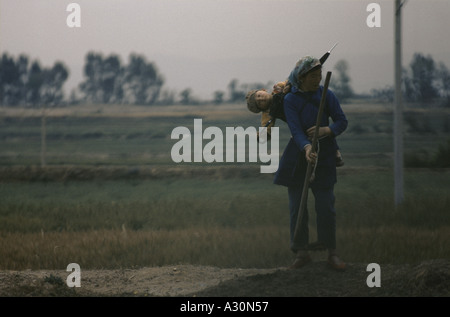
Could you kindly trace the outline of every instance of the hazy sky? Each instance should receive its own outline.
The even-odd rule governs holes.
[[[314,55],[319,57],[338,41],[337,46],[326,64],[325,70],[332,70],[335,63],[341,59],[348,60],[350,67],[351,84],[357,92],[369,92],[371,88],[379,88],[393,84],[394,22],[393,10],[395,1],[332,0],[152,0],[0,0],[0,52],[16,56],[23,53],[49,67],[56,61],[62,61],[70,68],[70,77],[66,85],[67,90],[81,82],[85,55],[91,50],[105,55],[118,54],[125,65],[130,53],[142,54],[155,63],[165,80],[164,88],[179,91],[185,88],[192,88],[194,95],[203,98],[212,98],[214,90],[227,91],[227,85],[234,78],[243,83],[278,81],[286,78],[297,60],[303,55]],[[450,42],[447,37],[450,30],[450,0],[407,0],[403,8],[403,65],[408,66],[414,52],[432,55],[436,62],[444,62],[450,69]],[[71,28],[66,25],[67,7],[73,1],[81,6],[81,28]],[[381,9],[380,14],[381,27],[369,28],[365,22],[369,14],[366,9],[370,3],[378,3]]]

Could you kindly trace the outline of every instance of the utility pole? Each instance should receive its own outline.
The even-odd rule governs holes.
[[[401,11],[404,3],[400,0],[395,0],[395,5],[394,9],[395,17],[395,78],[394,121],[394,125],[393,129],[394,133],[394,188],[395,204],[396,206],[402,203],[404,198],[403,187],[403,117],[402,94],[401,84],[402,82],[402,64],[401,35]]]
[[[46,165],[46,113],[45,100],[42,106],[41,126],[41,167],[45,167]]]

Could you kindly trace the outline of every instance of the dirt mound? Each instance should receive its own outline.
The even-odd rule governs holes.
[[[445,260],[438,260],[421,263],[417,266],[412,267],[408,265],[381,265],[381,287],[368,287],[367,278],[373,271],[367,271],[367,264],[349,264],[345,272],[336,272],[327,267],[326,262],[313,263],[299,270],[278,270],[271,273],[242,277],[224,282],[217,286],[201,291],[195,295],[200,296],[211,296],[218,297],[225,296],[248,297],[296,297],[300,296],[317,297],[373,297],[412,296],[416,297],[423,296],[450,296],[450,262]]]
[[[450,296],[450,261],[444,260],[435,260],[421,263],[420,265],[416,266],[402,272],[397,276],[392,279],[392,288],[404,289],[405,295],[408,296]]]
[[[162,297],[294,297],[302,296],[315,297],[421,297],[425,296],[444,297],[450,296],[450,260],[434,260],[420,263],[419,265],[381,265],[381,287],[369,287],[366,280],[372,271],[367,272],[367,264],[357,263],[349,263],[346,272],[336,272],[327,267],[326,262],[314,262],[299,270],[289,270],[285,268],[263,269],[240,269],[187,265],[132,269],[110,270],[91,270],[81,271],[81,288],[70,288],[66,285],[67,271],[0,271],[0,297],[23,297],[75,297],[79,296],[88,297],[102,296],[141,297],[151,296]]]

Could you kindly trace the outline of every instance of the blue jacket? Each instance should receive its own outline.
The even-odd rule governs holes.
[[[308,144],[312,144],[306,133],[307,129],[315,125],[316,123],[323,87],[321,86],[316,92],[300,92],[296,87],[292,87],[291,92],[286,95],[284,99],[284,110],[287,122],[292,136],[280,160],[279,166],[273,183],[286,186],[303,186],[307,165],[304,148]],[[332,135],[319,140],[319,152],[318,161],[315,173],[315,179],[311,185],[320,188],[328,188],[334,185],[337,181],[336,174],[336,154],[337,146],[335,138],[343,132],[347,128],[348,122],[338,100],[332,91],[327,90],[325,106],[320,126],[329,126],[332,132]],[[329,118],[333,119],[331,125]]]

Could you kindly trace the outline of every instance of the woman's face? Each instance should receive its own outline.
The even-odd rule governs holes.
[[[272,97],[271,94],[264,90],[260,90],[256,92],[255,96],[255,100],[259,109],[263,110],[267,110],[270,106]]]
[[[318,68],[318,69],[311,71],[301,78],[301,89],[304,91],[316,91],[319,87],[322,77],[322,72],[321,68]]]

